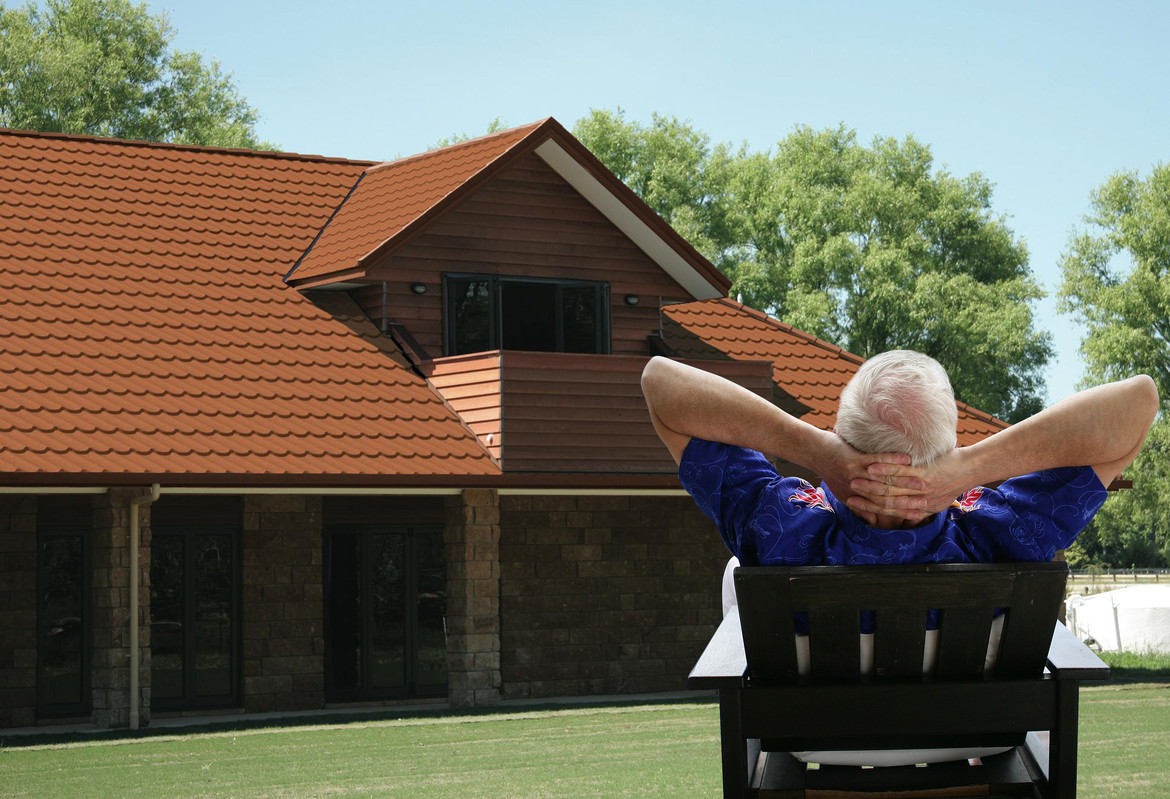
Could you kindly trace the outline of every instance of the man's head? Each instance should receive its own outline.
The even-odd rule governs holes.
[[[909,454],[913,465],[925,465],[956,446],[957,409],[950,381],[943,367],[931,357],[914,351],[894,350],[873,357],[866,361],[845,388],[840,399],[836,430],[845,441],[861,452],[895,452]]]

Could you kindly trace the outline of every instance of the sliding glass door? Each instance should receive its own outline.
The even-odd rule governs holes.
[[[445,564],[441,527],[387,527],[371,525],[348,525],[329,528],[325,540],[326,662],[327,699],[340,701],[398,697],[440,695],[446,693],[446,644],[445,631],[446,587]]]

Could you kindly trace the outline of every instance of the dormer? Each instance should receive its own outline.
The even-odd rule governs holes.
[[[285,280],[294,287],[347,291],[385,333],[400,324],[429,359],[498,349],[606,354],[647,354],[646,337],[659,328],[658,309],[666,304],[725,296],[731,284],[721,273],[640,200],[554,119],[367,168]]]
[[[578,472],[671,473],[675,467],[650,426],[639,388],[640,371],[662,331],[664,307],[725,296],[731,283],[555,121],[550,119],[367,169],[286,279],[293,287],[345,292],[457,412],[506,472]],[[764,395],[771,395],[771,366],[764,362],[736,363],[723,356],[703,363]]]

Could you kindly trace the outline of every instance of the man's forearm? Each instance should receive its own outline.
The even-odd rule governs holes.
[[[1065,466],[1104,466],[1130,460],[1140,448],[1158,410],[1158,393],[1150,377],[1142,375],[1082,391],[1065,399],[1042,412],[968,448],[969,466],[976,483],[993,482],[1024,473]]]
[[[716,375],[664,358],[656,357],[647,364],[642,377],[643,391],[655,422],[681,436],[699,438],[749,448],[811,468],[823,443],[824,432],[788,414],[767,400],[738,385]]]
[[[684,449],[692,437],[748,448],[789,461],[818,475],[837,497],[849,496],[851,480],[865,477],[870,464],[883,460],[890,463],[909,464],[910,458],[904,454],[882,453],[861,454],[834,433],[821,430],[788,414],[765,399],[725,379],[661,357],[650,360],[643,373],[642,386],[654,426],[676,461],[681,462]],[[876,518],[872,513],[860,511],[860,515],[872,524]]]

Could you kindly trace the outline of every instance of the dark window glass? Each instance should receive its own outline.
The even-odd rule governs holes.
[[[447,354],[452,355],[496,349],[561,352],[604,353],[609,349],[608,311],[608,294],[606,284],[577,281],[532,280],[502,277],[451,276],[446,279]]]
[[[326,536],[326,648],[327,694],[331,701],[442,694],[446,689],[446,645],[445,628],[446,594],[445,557],[441,531],[436,528],[390,528],[375,525],[331,529]]]
[[[176,535],[163,535],[156,533],[152,537],[151,552],[151,690],[153,699],[181,699],[184,693],[184,639],[186,590],[185,585],[184,537]]]
[[[231,704],[238,700],[238,593],[237,532],[226,530],[155,528],[152,539],[151,568],[151,642],[152,704],[160,709]]]
[[[447,682],[446,661],[447,657],[445,617],[446,611],[446,562],[442,535],[438,530],[415,537],[417,556],[417,589],[415,594],[417,610],[416,663],[415,679],[420,686],[445,687]]]
[[[601,352],[600,345],[601,291],[599,286],[564,286],[561,291],[561,305],[563,321],[563,344],[562,351],[576,353]]]
[[[194,601],[194,642],[193,646],[194,692],[197,697],[220,697],[232,694],[232,662],[234,615],[233,588],[234,564],[232,536],[224,534],[212,535],[194,535],[193,545],[195,594]]]
[[[494,348],[494,328],[492,316],[492,302],[490,284],[487,279],[471,279],[453,278],[447,281],[448,307],[452,354],[458,354],[487,351]]]
[[[556,284],[501,281],[501,302],[502,350],[558,351],[558,318],[556,298],[557,288]]]
[[[405,686],[407,678],[405,665],[407,640],[405,596],[405,539],[404,535],[385,534],[370,536],[369,541],[372,552],[369,591],[371,598],[372,628],[372,685],[384,689],[400,689]]]
[[[326,650],[329,660],[329,686],[333,693],[345,695],[361,688],[360,657],[362,647],[361,594],[358,577],[360,560],[359,546],[360,538],[356,533],[337,533],[327,536],[325,557],[327,596]]]
[[[83,532],[70,533],[47,533],[39,536],[37,585],[38,589],[38,632],[37,701],[42,715],[55,715],[84,712],[89,703],[88,691],[87,632],[88,626],[86,594],[88,568],[87,561],[88,538]]]

